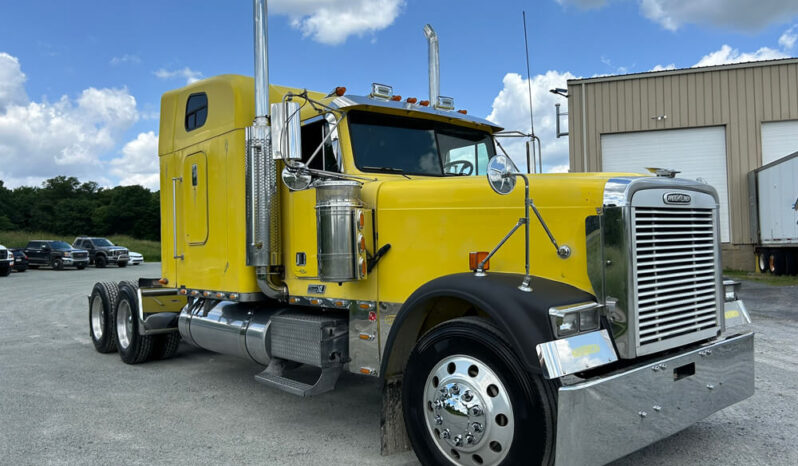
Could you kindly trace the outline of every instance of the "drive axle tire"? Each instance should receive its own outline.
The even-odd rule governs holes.
[[[412,446],[422,464],[428,465],[531,464],[554,464],[555,405],[554,387],[539,376],[529,374],[496,327],[484,319],[466,317],[446,322],[433,328],[419,340],[409,357],[402,385],[403,413]]]
[[[95,260],[95,264],[96,268],[105,268],[107,263],[106,257],[102,256],[97,256]]]
[[[63,260],[60,258],[54,258],[52,261],[52,268],[55,270],[63,270],[64,268]]]
[[[117,346],[113,329],[113,313],[118,300],[118,287],[116,283],[112,282],[99,282],[94,285],[89,301],[89,326],[91,338],[96,350],[101,353],[108,353],[116,351]]]
[[[174,356],[177,352],[181,339],[179,332],[170,333],[153,336],[154,340],[153,344],[152,359],[155,360],[159,360],[168,359]]]
[[[139,334],[137,311],[138,307],[137,298],[137,286],[128,282],[120,282],[119,287],[119,297],[114,314],[114,330],[119,354],[123,362],[130,364],[137,364],[149,360],[152,354],[153,346],[153,337]]]

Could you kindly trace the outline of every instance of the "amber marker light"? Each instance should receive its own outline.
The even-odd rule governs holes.
[[[203,291],[203,293],[202,293],[204,297],[209,297],[211,293],[208,291]]]
[[[489,253],[485,251],[478,252],[469,252],[469,266],[470,270],[474,271],[478,269],[479,263],[487,257]],[[489,270],[489,260],[485,262],[483,270]]]
[[[225,296],[225,294],[221,292],[217,292],[215,295],[216,298],[219,299],[224,298]]]
[[[467,110],[465,109],[461,109],[457,110],[457,112],[465,115],[466,113],[467,115]]]
[[[390,98],[391,101],[401,101],[402,98],[401,95],[395,95]]]
[[[340,86],[339,86],[335,88],[335,95],[340,97],[344,95],[346,91],[346,87]]]
[[[310,302],[310,304],[314,305],[318,305],[320,304],[320,300],[318,299],[311,299]]]
[[[364,228],[365,224],[365,217],[363,211],[359,212],[357,222],[358,229],[362,230]]]
[[[296,304],[298,301],[298,299],[294,297],[290,297],[292,298],[289,298],[289,303],[292,304]]]
[[[406,100],[407,103],[414,104],[417,102],[417,98],[413,97],[408,97]]]
[[[187,294],[187,290],[185,289],[180,289],[179,293],[182,295],[186,295]]]
[[[421,106],[429,106],[429,101],[427,100],[421,100],[418,104]]]
[[[168,279],[164,277],[165,278],[161,278],[157,281],[162,285],[166,285],[170,282],[169,281]]]
[[[368,303],[359,303],[358,307],[363,310],[367,310],[370,309],[371,305]]]
[[[373,370],[369,368],[364,367],[360,369],[360,373],[364,374],[365,375],[371,375],[373,372]]]

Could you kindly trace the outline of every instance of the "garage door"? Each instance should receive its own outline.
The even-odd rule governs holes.
[[[779,122],[770,122],[762,123],[761,129],[762,133],[762,165],[765,165],[797,151],[798,151],[798,121],[783,121]]]
[[[648,173],[645,167],[655,167],[679,170],[678,177],[690,179],[700,179],[710,184],[717,190],[720,201],[720,225],[722,242],[729,242],[729,223],[725,133],[725,127],[682,129],[601,135],[602,162],[604,171]]]

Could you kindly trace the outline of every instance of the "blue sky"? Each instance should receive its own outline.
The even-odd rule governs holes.
[[[403,96],[427,97],[425,23],[431,23],[440,37],[441,94],[453,96],[458,108],[467,108],[470,114],[491,118],[508,128],[529,131],[521,10],[527,11],[536,129],[544,144],[544,164],[547,171],[567,170],[567,138],[553,138],[553,105],[561,99],[546,92],[551,87],[565,87],[566,78],[648,71],[657,67],[686,67],[798,55],[798,2],[791,0],[550,0],[489,2],[466,0],[272,0],[270,5],[270,74],[271,82],[325,91],[342,84],[355,94],[367,94],[372,81],[390,84]],[[48,177],[64,174],[109,185],[139,183],[157,189],[157,144],[159,95],[194,79],[225,73],[252,74],[252,7],[250,1],[59,1],[17,2],[2,0],[0,4],[0,177],[7,186],[36,185]]]

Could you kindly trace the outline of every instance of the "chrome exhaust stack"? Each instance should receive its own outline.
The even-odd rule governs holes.
[[[440,91],[439,78],[439,55],[438,36],[430,24],[426,24],[424,27],[424,33],[428,41],[428,58],[429,80],[429,101],[432,106],[437,105]]]
[[[254,86],[255,102],[255,118],[252,126],[246,130],[247,146],[247,197],[247,265],[256,267],[256,274],[259,287],[267,297],[281,300],[287,297],[287,289],[272,268],[280,263],[280,219],[280,206],[276,164],[271,155],[270,118],[269,112],[268,47],[267,4],[266,0],[253,0],[255,82]]]

